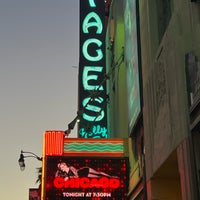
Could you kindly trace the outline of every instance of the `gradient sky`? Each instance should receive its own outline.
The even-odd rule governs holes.
[[[67,124],[73,120],[76,115],[77,110],[78,78],[79,48],[79,0],[0,0],[0,132],[1,136],[0,145],[1,149],[0,154],[1,159],[0,170],[0,189],[1,199],[8,200],[28,200],[28,189],[33,188],[38,186],[35,182],[37,178],[37,172],[36,168],[41,166],[42,163],[32,158],[27,158],[25,171],[21,172],[18,165],[19,154],[21,150],[33,152],[42,157],[42,138],[45,130],[67,130]],[[75,129],[70,137],[76,137],[76,127]]]

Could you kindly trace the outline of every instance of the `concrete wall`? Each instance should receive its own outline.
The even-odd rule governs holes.
[[[161,42],[159,44],[156,35],[156,9],[150,2],[149,4],[145,1],[141,1],[140,6],[141,20],[142,60],[144,99],[144,115],[146,158],[149,168],[147,175],[150,178],[158,168],[183,139],[188,136],[188,119],[187,98],[186,87],[185,64],[185,54],[191,50],[190,46],[191,40],[189,36],[191,32],[191,29],[188,5],[182,1],[175,1],[171,19]]]
[[[144,0],[140,0],[139,3],[141,40],[142,66],[144,107],[143,111],[144,121],[144,130],[146,171],[147,181],[152,180],[149,184],[151,185],[155,174],[159,169],[178,147],[189,136],[189,116],[186,78],[185,67],[185,57],[187,53],[194,52],[200,59],[200,5],[187,0],[171,0],[171,18],[164,34],[160,41],[158,31],[160,25],[157,19],[157,13],[159,10],[155,0],[148,1]],[[183,165],[190,165],[190,158],[186,161],[184,161]],[[185,153],[189,155],[189,150],[185,149]],[[191,181],[190,177],[186,177],[187,181]],[[162,199],[160,195],[155,198]],[[152,186],[150,191],[153,192]],[[153,182],[157,185],[156,181]],[[188,167],[186,170],[190,170]],[[181,176],[179,179],[183,179]],[[171,196],[169,199],[173,199]],[[187,192],[192,192],[188,190]]]

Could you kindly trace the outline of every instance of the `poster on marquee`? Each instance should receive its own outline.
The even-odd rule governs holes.
[[[50,156],[46,158],[45,186],[45,200],[68,200],[66,199],[75,200],[81,200],[85,199],[98,200],[105,199],[116,200],[118,199],[123,200],[127,199],[128,185],[129,179],[128,158],[100,158],[82,157]]]

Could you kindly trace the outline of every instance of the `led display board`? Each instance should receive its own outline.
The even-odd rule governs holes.
[[[124,2],[125,6],[124,4],[125,9],[124,16],[126,26],[125,27],[125,58],[127,66],[127,84],[128,110],[129,128],[129,132],[130,134],[132,130],[141,111],[141,104],[140,83],[139,61],[138,56],[139,58],[138,49],[138,40],[137,19],[137,10],[136,8],[137,4],[137,0],[127,0],[125,1]]]
[[[40,194],[39,196],[40,193],[38,188],[29,188],[29,200],[39,200]]]
[[[46,156],[45,189],[45,200],[64,200],[68,199],[73,200],[79,200],[83,199],[94,200],[108,199],[117,200],[123,200],[127,199],[128,186],[129,180],[129,169],[128,158],[124,157],[119,158],[81,157],[57,156]]]
[[[84,138],[108,138],[107,127],[107,114],[106,107],[107,103],[106,94],[106,82],[104,81],[106,72],[105,67],[105,4],[104,0],[80,0],[80,50],[79,57],[80,55],[79,66],[79,109],[81,112],[81,119],[79,123],[79,137]]]

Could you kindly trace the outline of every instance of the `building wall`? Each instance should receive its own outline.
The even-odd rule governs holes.
[[[132,130],[128,127],[129,123],[128,114],[130,110],[128,112],[128,104],[127,81],[127,64],[126,59],[130,62],[124,53],[123,49],[131,51],[126,45],[125,38],[126,31],[130,30],[130,24],[126,23],[127,21],[130,23],[136,19],[126,21],[125,18],[125,1],[119,0],[113,0],[111,5],[110,14],[108,22],[108,27],[106,40],[106,44],[107,50],[106,49],[107,65],[107,74],[109,75],[108,84],[108,91],[110,99],[110,103],[108,104],[109,122],[109,128],[111,137],[116,137],[129,138],[129,151],[130,173],[129,191],[129,195],[128,199],[133,199],[137,198],[139,199],[143,196],[144,178],[143,170],[144,170],[143,143],[143,134],[142,115],[139,116],[137,122],[140,125],[135,125],[134,130]],[[133,40],[135,47],[138,41],[135,40],[137,34],[134,33],[129,36],[134,36],[129,43]],[[132,55],[134,64],[137,63],[134,59],[137,59],[137,55]],[[134,80],[128,84],[134,84]],[[132,96],[137,95],[136,91]],[[135,66],[134,65],[135,69],[139,66]],[[135,51],[138,50],[133,47]],[[135,10],[131,11],[135,13]],[[137,70],[137,76],[139,71]],[[125,59],[122,58],[125,56]],[[130,93],[129,96],[130,99]]]
[[[199,174],[200,158],[198,152],[200,120],[197,119],[200,115],[199,103],[189,107],[188,84],[186,69],[188,60],[188,55],[194,55],[195,63],[198,72],[195,89],[199,96],[196,100],[200,100],[200,66],[199,62],[200,54],[200,3],[189,0],[153,0],[149,1],[143,0],[138,0],[139,6],[140,32],[143,97],[143,117],[141,129],[143,134],[136,131],[130,137],[129,150],[131,173],[130,191],[131,199],[136,199],[136,192],[138,188],[138,184],[142,179],[146,178],[147,186],[147,193],[148,199],[178,199],[189,200],[198,199],[197,189],[200,178]],[[125,137],[129,134],[128,129],[126,83],[126,65],[122,62],[119,68],[115,65],[122,52],[121,50],[124,44],[124,28],[126,25],[123,21],[123,1],[119,0],[112,0],[107,39],[107,67],[109,66],[113,71],[109,79],[108,89],[110,98],[109,110],[110,130],[111,137]],[[143,141],[143,137],[140,139],[139,137],[144,135],[145,158],[145,162],[140,163],[141,156],[143,156],[143,152],[137,153],[137,145]],[[141,165],[146,169],[144,175],[141,169]]]
[[[199,5],[188,0],[183,1],[181,0],[159,1],[155,0],[150,1],[140,0],[139,3],[141,42],[143,89],[144,106],[143,110],[144,122],[144,136],[146,171],[148,194],[148,199],[163,199],[167,198],[174,199],[195,199],[194,180],[192,174],[193,169],[191,168],[192,164],[191,149],[188,141],[190,132],[189,127],[189,117],[186,76],[185,69],[185,57],[188,52],[194,51],[199,55],[199,34],[199,19]],[[172,169],[173,173],[165,166],[173,166],[177,164],[177,167]],[[166,182],[177,187],[166,188]],[[175,194],[169,197],[169,193]],[[159,176],[155,175],[159,172]]]
[[[107,51],[107,73],[109,76],[108,84],[108,88],[110,100],[110,104],[108,104],[109,126],[109,130],[111,137],[117,137],[128,138],[128,125],[127,104],[126,81],[126,69],[125,64],[123,60],[124,52],[123,47],[124,49],[124,34],[123,11],[123,1],[119,0],[114,0],[111,5],[111,9],[109,19],[107,37],[107,45],[106,43]]]

